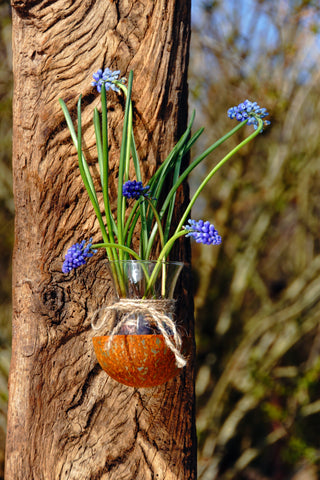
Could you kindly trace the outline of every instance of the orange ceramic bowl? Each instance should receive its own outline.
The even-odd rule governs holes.
[[[163,384],[180,373],[181,369],[176,366],[175,356],[165,343],[164,339],[162,335],[114,335],[109,350],[107,347],[109,336],[101,336],[93,337],[93,343],[96,356],[100,365],[108,374],[112,378],[125,385],[135,387],[151,387]],[[183,355],[186,355],[186,347],[188,342],[184,341]]]

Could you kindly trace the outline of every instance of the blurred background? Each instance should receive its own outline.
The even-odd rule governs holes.
[[[206,126],[194,149],[194,156],[236,125],[226,114],[227,110],[247,98],[268,109],[272,124],[221,169],[206,189],[193,212],[193,218],[204,218],[213,222],[224,239],[221,247],[210,248],[193,243],[193,259],[195,282],[196,328],[198,356],[196,385],[200,480],[317,480],[320,472],[320,312],[319,308],[320,292],[320,167],[320,8],[318,0],[242,0],[192,1],[193,27],[189,74],[190,110],[197,109],[196,127]],[[11,295],[11,253],[13,241],[13,207],[11,179],[11,107],[12,95],[11,26],[9,1],[0,1],[0,242],[2,254],[0,258],[0,480],[3,476],[8,373],[10,353]],[[208,170],[251,131],[247,127],[212,154],[190,178],[192,191]]]
[[[199,479],[310,480],[319,478],[320,440],[320,308],[320,244],[319,240],[320,212],[320,1],[294,0],[225,0],[193,2],[193,29],[190,70],[190,106],[197,109],[197,124],[205,126],[201,147],[207,146],[235,125],[226,115],[226,110],[247,98],[268,109],[272,125],[220,170],[204,193],[194,218],[204,218],[213,222],[223,237],[222,247],[214,249],[193,245],[193,264],[196,268],[196,316],[198,359],[197,382],[197,424],[199,444]],[[251,130],[247,128],[214,153],[190,181],[195,186],[205,172]]]
[[[0,260],[0,479],[3,479],[6,418],[8,394],[7,385],[10,358],[11,336],[11,255],[13,243],[13,229],[14,207],[12,189],[11,158],[12,116],[11,110],[12,98],[12,63],[11,40],[11,23],[9,1],[0,0],[0,249],[1,253]]]

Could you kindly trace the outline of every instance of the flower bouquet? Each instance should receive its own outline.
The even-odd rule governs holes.
[[[217,245],[221,243],[221,238],[213,224],[208,221],[190,219],[191,209],[203,189],[222,165],[263,130],[268,121],[263,120],[269,113],[256,103],[248,100],[228,110],[228,116],[241,122],[196,158],[183,171],[182,161],[201,134],[203,128],[191,134],[195,113],[191,117],[188,127],[168,156],[144,186],[133,130],[133,109],[131,99],[133,72],[129,73],[127,86],[125,79],[120,77],[120,71],[112,71],[107,68],[94,74],[92,85],[101,94],[101,113],[95,108],[93,115],[99,170],[104,208],[100,205],[88,164],[82,150],[81,111],[81,94],[77,106],[77,134],[64,100],[59,99],[74,144],[77,150],[80,173],[98,220],[103,242],[93,244],[92,239],[87,242],[83,240],[70,247],[66,255],[62,270],[66,274],[83,265],[100,247],[106,250],[108,268],[115,288],[117,300],[114,304],[105,308],[101,319],[97,322],[98,312],[91,321],[94,329],[107,329],[108,334],[94,337],[94,347],[100,364],[112,377],[127,385],[138,386],[153,386],[164,382],[176,375],[186,364],[186,356],[188,352],[187,337],[176,325],[174,291],[183,264],[169,257],[174,243],[182,236],[191,237],[198,242],[208,245]],[[205,177],[193,195],[183,213],[177,226],[173,230],[172,223],[177,190],[193,169],[218,147],[246,124],[254,126],[254,131],[217,163]],[[117,205],[116,212],[112,212],[109,195],[109,158],[107,104],[107,94],[109,90],[125,95],[126,100],[119,163]],[[132,249],[133,237],[138,232],[139,241],[138,248]],[[134,168],[135,176],[130,179],[131,164]]]

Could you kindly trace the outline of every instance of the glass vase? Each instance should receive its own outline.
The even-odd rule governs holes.
[[[166,262],[160,264],[154,261],[144,261],[129,260],[120,262],[108,262],[108,269],[113,281],[116,301],[97,314],[92,325],[99,335],[92,338],[96,355],[101,367],[114,379],[121,383],[138,388],[143,387],[151,387],[162,384],[179,374],[186,363],[191,344],[186,325],[179,316],[175,294],[176,287],[184,264],[180,262]]]

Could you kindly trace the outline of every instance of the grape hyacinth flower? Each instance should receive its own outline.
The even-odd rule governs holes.
[[[258,135],[269,122],[266,118],[269,114],[266,109],[248,99],[228,110],[228,117],[241,122],[209,147],[184,169],[184,157],[201,134],[202,128],[191,134],[195,113],[193,112],[189,125],[174,147],[155,172],[146,182],[146,186],[140,181],[143,175],[140,166],[134,135],[133,108],[131,96],[133,80],[133,71],[129,72],[128,79],[122,78],[119,70],[113,71],[109,68],[101,68],[93,74],[92,86],[101,94],[101,109],[94,109],[93,121],[96,137],[98,168],[101,182],[98,186],[98,192],[102,192],[104,211],[101,208],[95,186],[99,177],[93,178],[82,148],[81,133],[81,94],[77,104],[77,120],[78,136],[69,111],[63,99],[59,99],[73,141],[78,153],[80,173],[92,204],[101,230],[103,242],[92,245],[92,241],[78,243],[69,248],[61,271],[67,273],[87,262],[87,258],[92,256],[95,248],[105,248],[109,262],[123,261],[132,258],[138,261],[149,260],[157,252],[156,265],[147,281],[144,299],[153,294],[154,286],[159,275],[163,275],[161,283],[161,295],[164,296],[166,291],[166,276],[162,265],[170,258],[171,251],[176,241],[184,236],[193,237],[196,242],[208,245],[220,245],[221,237],[213,225],[207,221],[188,220],[192,208],[204,188],[222,166]],[[124,121],[118,174],[117,209],[114,213],[110,205],[110,186],[108,181],[109,163],[109,146],[107,130],[107,118],[108,104],[106,90],[122,92],[125,98]],[[208,172],[185,207],[177,226],[173,228],[172,221],[176,219],[175,215],[176,195],[179,188],[194,168],[225,141],[247,125],[253,125],[253,129],[216,164]],[[114,267],[114,273],[123,298],[126,294],[122,268]],[[132,240],[137,235],[140,241],[136,252]],[[126,209],[128,205],[126,199],[135,203],[127,214]],[[162,199],[159,210],[155,197]],[[129,171],[131,176],[137,180],[128,180]],[[155,249],[155,245],[159,245],[159,252]]]
[[[142,181],[138,181],[134,180],[132,181],[127,181],[127,182],[123,184],[123,187],[122,192],[124,197],[137,199],[141,197],[141,196],[146,197],[148,197],[149,193],[148,192],[150,188],[150,186],[143,187]]]
[[[189,225],[184,226],[184,229],[188,231],[185,237],[193,237],[197,243],[202,243],[208,245],[217,245],[221,243],[221,237],[218,233],[213,224],[208,221],[205,222],[202,220],[197,221],[189,219],[188,221]]]
[[[94,72],[93,77],[94,81],[90,84],[95,87],[100,94],[103,83],[107,92],[110,89],[119,93],[120,91],[116,84],[113,82],[118,81],[123,82],[124,80],[123,79],[119,80],[120,70],[113,71],[108,68],[106,68],[103,72],[100,68],[95,74]]]
[[[85,264],[87,258],[92,256],[97,250],[90,251],[92,244],[92,239],[90,239],[87,245],[84,239],[81,243],[76,243],[69,248],[65,256],[65,260],[62,267],[62,273],[68,273],[72,270],[80,266]]]
[[[256,102],[252,102],[246,99],[245,101],[236,106],[229,108],[228,113],[228,117],[231,119],[235,119],[240,122],[245,121],[243,120],[248,120],[247,125],[253,125],[256,130],[258,126],[258,121],[256,117],[263,119],[269,114],[265,108],[261,108]],[[263,125],[269,125],[271,121],[265,120]]]

